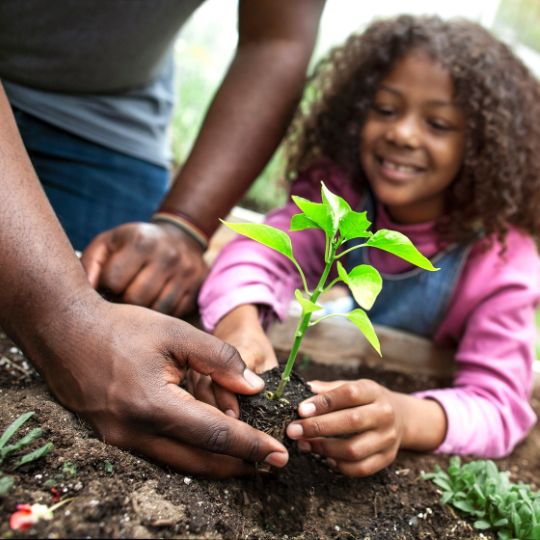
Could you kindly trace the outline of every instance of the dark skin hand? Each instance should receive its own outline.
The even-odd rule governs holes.
[[[40,186],[21,141],[7,100],[0,85],[0,190],[3,195],[3,209],[0,216],[0,325],[27,354],[61,403],[87,420],[106,442],[131,449],[181,471],[218,477],[242,474],[251,471],[250,462],[265,461],[277,466],[284,466],[288,458],[286,450],[279,442],[210,406],[200,402],[178,386],[190,368],[209,376],[219,386],[229,391],[249,394],[261,391],[263,384],[245,365],[234,348],[197,330],[186,323],[138,306],[112,304],[102,299],[91,287]]]
[[[324,0],[241,0],[239,4],[239,41],[237,51],[225,78],[210,107],[193,149],[162,205],[192,217],[198,226],[210,236],[219,224],[219,218],[226,216],[264,167],[283,136],[303,90],[306,70],[314,44]],[[198,291],[207,271],[201,248],[187,235],[173,225],[132,223],[105,232],[94,239],[83,253],[82,260],[92,286],[112,291],[120,300],[177,316],[187,313],[195,306]]]

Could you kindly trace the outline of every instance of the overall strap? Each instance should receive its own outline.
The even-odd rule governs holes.
[[[383,287],[373,307],[368,314],[373,323],[388,326],[428,338],[432,338],[446,314],[462,270],[473,244],[453,244],[436,255],[430,261],[441,270],[432,273],[416,267],[398,274],[381,274],[383,281]],[[374,248],[362,248],[351,252],[347,257],[345,265],[348,271],[360,264],[371,264],[369,258],[369,250]],[[370,220],[375,223],[375,204],[370,194],[363,201],[362,211],[366,211]],[[362,239],[353,241],[351,245],[363,243]]]

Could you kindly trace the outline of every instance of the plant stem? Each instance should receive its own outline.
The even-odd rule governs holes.
[[[279,384],[273,395],[273,399],[277,399],[281,397],[286,385],[290,379],[290,375],[294,366],[298,352],[306,330],[310,321],[312,313],[305,313],[303,309],[301,316],[295,332],[295,338]],[[315,303],[320,295],[323,291],[334,261],[336,248],[333,242],[327,242],[329,246],[329,252],[324,271],[316,287],[313,291],[309,299],[311,302]]]

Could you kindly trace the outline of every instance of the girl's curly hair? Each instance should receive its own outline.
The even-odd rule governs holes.
[[[329,158],[343,168],[363,188],[366,183],[359,161],[359,139],[364,121],[379,83],[398,61],[413,49],[421,48],[448,71],[454,83],[456,102],[464,109],[466,120],[466,144],[463,163],[458,175],[448,191],[447,214],[439,225],[443,238],[454,241],[469,240],[480,227],[486,237],[494,235],[502,242],[511,224],[540,239],[540,84],[508,47],[479,25],[465,20],[445,21],[437,17],[401,16],[373,23],[362,34],[354,34],[341,46],[333,49],[317,66],[309,82],[303,102],[297,113],[287,137],[285,147],[288,158],[286,176],[290,178],[323,157]]]

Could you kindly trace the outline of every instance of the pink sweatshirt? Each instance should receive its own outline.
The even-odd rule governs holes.
[[[416,397],[436,399],[445,410],[448,426],[445,439],[437,451],[444,453],[467,454],[493,458],[505,456],[524,438],[537,419],[528,402],[532,388],[535,333],[535,310],[540,294],[540,261],[533,239],[517,230],[510,230],[507,239],[507,252],[502,258],[499,254],[500,246],[496,243],[487,251],[482,251],[478,245],[473,247],[461,274],[448,311],[434,337],[435,344],[455,345],[457,370],[453,387],[416,393]],[[222,251],[201,291],[199,301],[203,324],[209,332],[226,313],[243,303],[268,305],[281,320],[285,317],[295,289],[301,287],[300,279],[292,264],[282,255],[243,237],[237,237]],[[329,189],[345,198],[354,209],[362,200],[338,167],[325,163],[309,170],[292,185],[292,193],[320,202],[320,179],[324,180]],[[294,253],[305,273],[310,287],[315,285],[321,273],[324,262],[324,237],[322,231],[308,230],[291,233]],[[406,225],[393,223],[380,204],[377,211],[377,221],[371,229],[389,228],[406,234],[424,255],[431,258],[437,253],[436,235],[433,223]],[[411,268],[409,264],[386,252],[371,249],[371,262],[382,272],[390,274],[402,272]],[[288,232],[291,216],[299,212],[295,204],[291,202],[284,207],[269,214],[264,222]]]

